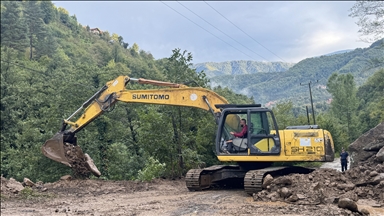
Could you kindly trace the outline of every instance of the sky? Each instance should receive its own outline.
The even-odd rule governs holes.
[[[76,15],[78,22],[84,26],[88,25],[92,28],[98,27],[100,30],[118,34],[131,46],[136,42],[140,49],[150,53],[157,59],[170,57],[173,49],[178,48],[192,53],[194,63],[230,61],[234,60],[277,61],[296,63],[306,58],[318,56],[342,50],[368,47],[370,44],[359,41],[358,27],[355,23],[357,20],[348,16],[350,8],[354,5],[356,1],[235,1],[107,1],[53,1],[56,7],[66,8],[70,15]]]

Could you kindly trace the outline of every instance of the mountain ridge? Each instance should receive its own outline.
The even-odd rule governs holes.
[[[284,101],[291,100],[301,104],[305,101],[309,101],[309,91],[299,84],[311,82],[320,81],[312,86],[315,90],[313,92],[314,102],[326,104],[332,96],[325,89],[318,86],[326,86],[329,76],[335,72],[342,74],[350,73],[354,76],[357,86],[361,85],[365,81],[377,70],[384,67],[384,38],[375,42],[366,48],[357,48],[351,51],[332,55],[324,55],[317,57],[307,58],[280,71],[276,72],[262,70],[244,71],[227,71],[230,69],[236,69],[236,67],[229,68],[227,62],[223,65],[224,71],[218,71],[204,70],[207,75],[210,79],[212,87],[218,86],[227,87],[238,93],[242,93],[250,97],[253,96],[257,103],[267,104],[273,102]],[[217,64],[210,63],[206,65],[215,65],[216,69],[221,68]],[[203,68],[201,64],[194,64],[200,66],[196,71],[198,72]]]

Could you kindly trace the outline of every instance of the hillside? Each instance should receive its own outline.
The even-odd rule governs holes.
[[[319,83],[313,83],[313,99],[315,103],[324,103],[331,97],[325,88],[328,78],[332,73],[337,72],[341,74],[352,73],[358,86],[362,84],[377,70],[384,67],[384,38],[374,43],[368,48],[359,48],[352,51],[334,55],[324,55],[319,57],[307,58],[294,65],[287,70],[279,73],[273,73],[269,71],[261,71],[258,73],[245,72],[241,74],[231,74],[227,69],[222,72],[213,72],[216,74],[226,74],[224,75],[211,76],[210,80],[212,86],[219,86],[228,87],[236,92],[248,95],[254,97],[257,103],[265,104],[269,102],[283,101],[290,100],[299,105],[309,103],[309,96],[308,85],[302,87],[300,83],[316,82],[317,79]]]
[[[21,181],[26,175],[33,181],[50,181],[71,173],[71,169],[44,157],[40,149],[44,142],[60,130],[63,119],[67,119],[75,111],[108,81],[121,75],[179,83],[194,81],[190,86],[208,87],[208,82],[203,73],[198,73],[189,67],[192,57],[190,53],[179,49],[169,50],[169,58],[156,59],[147,51],[141,50],[138,44],[127,41],[121,36],[93,26],[78,23],[75,15],[63,8],[57,7],[50,1],[1,1],[1,130],[1,174],[5,177],[12,177]],[[196,167],[198,163],[212,164],[218,162],[213,152],[209,150],[214,142],[215,122],[210,113],[199,109],[149,105],[117,103],[115,107],[111,107],[102,115],[78,133],[78,143],[92,158],[105,179],[139,179],[138,171],[157,165],[164,169],[163,176],[180,176],[192,167]],[[253,101],[243,95],[238,95],[227,89],[217,89],[218,93],[234,103],[252,103]],[[142,85],[129,83],[127,89],[142,89],[159,88],[149,85]]]
[[[235,75],[252,74],[262,72],[283,72],[287,70],[294,65],[294,63],[274,62],[270,62],[248,61],[228,61],[224,62],[217,63],[213,62],[210,62],[194,64],[193,67],[198,72],[204,71],[208,78],[225,75]]]

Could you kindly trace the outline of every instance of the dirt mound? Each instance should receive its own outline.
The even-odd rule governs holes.
[[[318,169],[309,174],[295,174],[274,178],[267,176],[264,179],[264,190],[258,193],[253,195],[254,201],[281,201],[294,204],[309,205],[331,205],[337,208],[337,205],[342,208],[346,207],[342,211],[349,211],[354,214],[358,214],[355,202],[363,202],[369,200],[370,206],[379,207],[384,207],[384,164],[379,153],[384,147],[384,123],[382,123],[364,134],[353,143],[349,147],[351,158],[352,168],[343,173],[334,169],[326,168]]]
[[[20,191],[24,189],[24,186],[19,182],[12,178],[9,179],[9,180],[1,176],[1,195],[7,197],[14,196],[20,192]]]
[[[359,166],[361,164],[370,165],[374,165],[384,162],[378,158],[378,152],[382,149],[381,151],[384,151],[384,121],[361,136],[351,144],[349,145],[348,150],[351,160],[351,167]]]
[[[371,200],[371,206],[380,207],[384,207],[384,165],[378,165],[374,167],[364,166],[355,167],[343,173],[332,169],[318,169],[309,174],[295,174],[274,178],[269,185],[265,186],[265,190],[253,195],[254,201],[281,201],[293,204],[304,205],[326,205],[336,214],[340,214],[337,205],[340,199],[347,198],[355,202],[362,200]],[[342,209],[342,213],[352,214],[351,210]]]
[[[74,178],[84,179],[89,177],[91,173],[88,168],[86,163],[86,159],[82,150],[79,146],[75,146],[69,143],[65,143],[64,145],[65,155],[69,162],[72,166],[72,169]]]

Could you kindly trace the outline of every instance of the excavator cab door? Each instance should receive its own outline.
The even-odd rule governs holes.
[[[218,127],[218,131],[216,139],[216,149],[218,154],[226,153],[228,150],[228,141],[231,141],[232,151],[230,151],[231,155],[279,155],[281,151],[281,145],[276,120],[271,110],[265,108],[253,107],[250,105],[245,105],[239,106],[233,105],[234,107],[224,109],[221,116]],[[236,138],[229,133],[231,132],[240,132],[242,129],[240,125],[240,120],[245,118],[248,129],[246,136],[240,138]]]
[[[249,153],[252,155],[279,155],[281,150],[281,144],[276,122],[273,114],[270,110],[264,109],[258,109],[256,110],[249,110],[249,116],[248,114],[250,124],[249,135],[248,134],[249,140]]]

